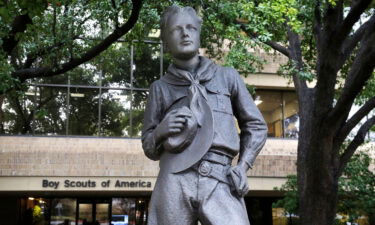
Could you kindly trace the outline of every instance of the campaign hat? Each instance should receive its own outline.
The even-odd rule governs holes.
[[[160,160],[160,168],[162,171],[166,171],[174,173],[178,173],[191,167],[199,161],[206,153],[210,148],[212,144],[214,134],[213,121],[213,116],[211,108],[208,104],[203,104],[201,108],[205,111],[201,126],[197,125],[196,119],[194,117],[188,118],[186,126],[181,133],[172,136],[166,139],[163,145],[164,152],[162,154]],[[169,150],[168,147],[173,147]]]

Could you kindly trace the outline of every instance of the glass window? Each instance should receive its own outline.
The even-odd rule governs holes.
[[[299,127],[298,104],[297,95],[293,92],[283,92],[284,105],[284,129],[285,135],[283,135],[287,138],[298,138]]]
[[[33,127],[35,134],[58,135],[66,135],[67,103],[67,88],[61,87],[39,87],[38,89],[34,107],[35,109]]]
[[[171,61],[170,57],[164,57],[161,44],[157,41],[134,41],[130,43],[118,42],[111,46],[111,51],[105,51],[97,57],[63,74],[51,77],[35,78],[25,84],[30,86],[28,91],[21,95],[15,92],[0,96],[0,134],[73,135],[95,136],[140,137],[143,124],[143,116],[149,88],[152,82],[160,78],[161,72],[167,70],[164,65],[168,65]]]
[[[130,221],[134,221],[135,217],[135,203],[136,199],[134,198],[113,198],[112,201],[112,224],[121,224],[119,223],[127,224],[131,224]]]
[[[9,101],[11,99],[8,99],[5,95],[1,95],[0,98],[0,134],[11,134],[16,133],[18,132],[14,129],[15,127],[18,115],[16,111],[12,108],[12,106]]]
[[[68,123],[69,129],[68,135],[99,135],[98,125],[99,119],[98,115],[99,111],[99,90],[92,88],[70,88],[69,111],[69,119]]]
[[[143,126],[143,117],[145,109],[148,96],[148,91],[133,91],[132,112],[132,128],[131,133],[132,137],[140,137]]]
[[[157,43],[140,43],[138,42],[134,44],[133,49],[134,58],[133,59],[133,87],[138,88],[149,88],[152,82],[160,78],[160,50],[161,44]]]
[[[66,73],[69,77],[69,81],[71,85],[79,85],[94,86],[98,86],[100,81],[100,77],[102,72],[98,67],[98,66],[95,60],[93,60],[88,63],[82,64],[74,69]]]
[[[49,214],[49,202],[47,199],[43,198],[36,198],[30,197],[26,199],[23,199],[24,203],[26,200],[26,209],[23,213],[23,216],[21,220],[22,224],[29,225],[27,224],[38,225],[44,225],[48,224]]]
[[[263,116],[267,124],[268,128],[268,137],[283,137],[282,118],[282,96],[280,92],[276,91],[264,91],[260,90],[256,91],[256,95],[254,99],[255,104],[257,105]]]
[[[130,128],[130,114],[131,98],[130,91],[120,90],[109,90],[103,89],[102,97],[101,110],[101,136],[130,136],[129,132]]]
[[[135,211],[135,224],[138,225],[146,225],[147,223],[148,209],[149,201],[143,198],[139,198],[136,200]]]
[[[75,225],[76,215],[76,200],[74,199],[65,198],[63,199],[52,199],[51,204],[51,224],[71,225]]]
[[[0,133],[9,134],[32,134],[32,126],[34,103],[36,92],[35,94],[35,89],[31,88],[23,93],[12,91],[0,97]]]
[[[96,212],[95,216],[96,220],[95,221],[95,225],[109,225],[109,204],[107,203],[97,203],[96,206]]]
[[[35,78],[32,83],[35,84],[55,84],[64,85],[68,83],[68,79],[70,72],[68,72],[66,73],[50,77]]]
[[[129,43],[115,43],[113,47],[110,52],[106,51],[100,55],[100,62],[98,67],[101,69],[102,74],[102,86],[110,87],[114,87],[131,88],[130,80],[131,82],[130,69],[131,53]]]
[[[93,219],[93,204],[89,203],[80,203],[79,206],[78,224],[79,225],[84,225],[91,224],[94,222]]]
[[[298,138],[299,121],[298,110],[298,103],[296,93],[289,91],[260,90],[257,90],[253,100],[261,112],[267,124],[268,128],[268,137],[277,137]]]
[[[143,198],[113,198],[112,201],[112,220],[111,225],[119,224],[147,225],[147,218],[148,200],[147,200]]]

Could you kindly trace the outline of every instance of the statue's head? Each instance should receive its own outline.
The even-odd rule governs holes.
[[[182,8],[176,5],[172,5],[165,10],[161,18],[160,24],[161,32],[161,38],[164,44],[166,51],[170,53],[173,57],[181,59],[188,59],[198,54],[198,50],[200,46],[200,34],[202,19],[198,17],[194,9],[190,7],[184,7]]]

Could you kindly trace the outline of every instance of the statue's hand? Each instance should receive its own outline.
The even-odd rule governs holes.
[[[154,132],[155,132],[155,136],[157,141],[158,142],[172,135],[180,133],[183,129],[187,120],[187,117],[193,116],[189,113],[183,110],[176,109],[171,111],[170,111],[156,128]]]
[[[240,197],[244,197],[248,191],[249,189],[247,175],[246,176],[247,166],[240,164],[230,168],[227,175],[228,176],[231,188],[231,191]]]

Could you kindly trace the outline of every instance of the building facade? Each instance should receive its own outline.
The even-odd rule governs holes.
[[[0,225],[59,224],[79,225],[96,224],[107,225],[146,224],[148,203],[158,174],[158,162],[149,160],[144,156],[140,139],[143,115],[149,85],[163,74],[167,62],[163,60],[160,42],[146,42],[146,51],[142,45],[118,46],[129,51],[122,51],[117,70],[109,72],[104,69],[103,62],[98,70],[94,63],[85,64],[73,71],[55,78],[36,79],[29,82],[25,95],[11,94],[1,99],[0,127]],[[296,157],[299,119],[297,98],[292,85],[288,79],[280,77],[276,74],[279,64],[286,61],[284,57],[275,58],[263,52],[256,52],[268,61],[263,71],[243,78],[246,83],[255,87],[253,97],[268,125],[268,140],[256,161],[253,169],[248,172],[250,191],[245,199],[252,225],[281,224],[277,221],[283,216],[280,210],[272,209],[272,203],[281,198],[283,193],[274,189],[284,184],[287,175],[296,174]]]

